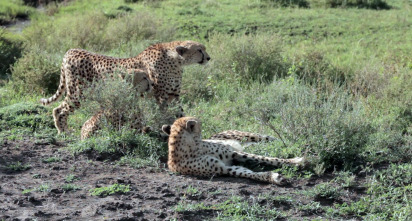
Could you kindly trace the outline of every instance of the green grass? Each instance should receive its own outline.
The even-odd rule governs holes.
[[[43,193],[51,191],[50,190],[50,185],[48,184],[42,184],[36,188],[36,191],[39,192],[43,192]]]
[[[18,162],[12,163],[7,165],[6,167],[8,170],[16,172],[25,171],[31,168],[31,165],[27,164],[22,164],[19,160]]]
[[[0,1],[0,25],[3,25],[8,24],[18,18],[22,19],[26,19],[32,14],[35,12],[35,9],[24,5],[22,0],[12,0],[6,1],[8,0],[4,0]]]
[[[25,195],[29,194],[35,190],[33,189],[24,189],[22,192],[23,195]]]
[[[65,184],[61,186],[61,188],[64,192],[75,191],[82,189],[80,186],[73,184],[72,184],[68,183],[70,184]]]
[[[180,201],[178,205],[173,209],[177,212],[192,211],[209,210],[213,210],[217,211],[217,215],[216,220],[266,220],[270,219],[271,220],[284,218],[285,215],[282,212],[275,208],[267,208],[256,203],[249,204],[246,200],[238,196],[234,196],[224,202],[213,205],[208,206],[202,203],[190,204],[185,201]]]
[[[90,195],[95,196],[105,197],[109,195],[118,194],[125,194],[130,191],[130,186],[128,185],[118,184],[114,184],[109,186],[104,187],[100,187],[92,189],[89,190],[90,194]]]
[[[79,179],[75,176],[76,175],[70,174],[66,176],[65,181],[67,183],[72,183],[77,180]]]
[[[0,108],[0,136],[9,139],[14,140],[14,136],[17,140],[21,136],[33,136],[38,138],[42,138],[49,137],[50,134],[55,135],[55,131],[49,129],[54,128],[53,120],[50,111],[44,107],[40,105],[29,102],[22,102]]]
[[[330,200],[338,200],[342,195],[342,193],[339,187],[336,187],[332,185],[329,183],[323,183],[315,186],[309,193],[315,200],[325,199]]]
[[[44,163],[49,163],[60,162],[62,159],[59,157],[54,157],[56,156],[52,157],[46,158],[41,161]]]

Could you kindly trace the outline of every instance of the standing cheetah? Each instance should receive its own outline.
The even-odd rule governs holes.
[[[197,42],[191,41],[174,41],[172,42],[156,44],[149,47],[135,57],[129,58],[118,58],[110,57],[93,53],[80,49],[71,49],[64,55],[61,71],[60,83],[58,89],[54,95],[47,99],[41,99],[42,104],[47,105],[55,101],[66,92],[66,96],[64,100],[58,107],[53,110],[53,115],[56,127],[59,133],[64,132],[68,130],[67,123],[68,115],[76,109],[80,107],[80,101],[82,97],[83,89],[91,85],[93,81],[101,78],[106,74],[118,71],[125,73],[124,75],[131,73],[147,73],[152,82],[153,94],[158,103],[164,106],[175,100],[178,100],[180,95],[183,66],[194,64],[205,64],[210,60],[210,56],[206,52],[205,46]],[[180,115],[184,116],[183,109]]]
[[[168,166],[171,171],[186,174],[205,176],[222,175],[226,175],[238,177],[244,177],[261,181],[282,185],[285,181],[280,174],[271,172],[254,172],[244,167],[232,165],[233,160],[244,162],[248,160],[264,163],[276,166],[283,164],[289,164],[298,165],[303,164],[304,158],[300,157],[289,159],[284,159],[260,156],[239,151],[231,146],[220,143],[207,141],[201,139],[201,123],[199,119],[192,117],[185,117],[177,119],[171,127],[166,125],[162,128],[165,133],[169,133],[169,147]]]

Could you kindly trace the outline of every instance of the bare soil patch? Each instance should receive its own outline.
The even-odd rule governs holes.
[[[300,192],[328,179],[326,178],[317,178],[293,180],[290,185],[282,187],[240,178],[225,177],[201,178],[170,173],[164,164],[159,168],[147,168],[135,169],[125,166],[118,166],[114,161],[104,160],[92,154],[84,154],[76,156],[65,150],[63,143],[51,144],[44,142],[38,142],[29,139],[20,141],[3,141],[0,147],[0,203],[0,219],[9,220],[104,220],[168,220],[172,219],[183,220],[209,220],[215,218],[219,211],[210,209],[204,210],[176,212],[175,207],[183,200],[192,204],[203,203],[208,206],[224,202],[234,195],[242,197],[245,201],[258,203],[263,206],[275,207],[286,212],[291,217],[298,218],[316,216],[316,212],[307,212],[296,209],[292,204],[286,203],[269,202],[265,199],[258,199],[259,194],[282,195],[292,197],[295,201],[303,204],[310,203],[310,199]],[[89,190],[98,187],[107,186],[116,183],[129,185],[131,191],[125,194],[116,194],[105,197],[91,196]],[[63,185],[67,184],[67,178],[70,174],[75,177],[71,183],[81,189],[74,191],[65,191]],[[10,165],[18,163],[27,167],[25,170],[17,171],[10,169]],[[349,197],[342,200],[349,202],[356,199],[359,195],[354,191]],[[187,192],[187,187],[196,188],[197,192],[193,195]],[[46,162],[49,158],[60,159],[53,162]],[[321,202],[329,205],[334,202]]]

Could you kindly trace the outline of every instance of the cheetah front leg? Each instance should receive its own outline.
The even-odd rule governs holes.
[[[264,182],[267,182],[279,185],[285,185],[285,180],[280,174],[271,172],[255,172],[244,167],[238,166],[233,166],[227,165],[221,160],[215,157],[211,156],[203,156],[197,158],[181,162],[183,167],[179,167],[178,171],[186,174],[201,175],[205,176],[220,175],[227,175],[236,177],[240,177],[252,179]]]

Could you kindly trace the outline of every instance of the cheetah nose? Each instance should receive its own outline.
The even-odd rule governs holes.
[[[206,58],[208,62],[211,58],[209,57],[208,57]]]

